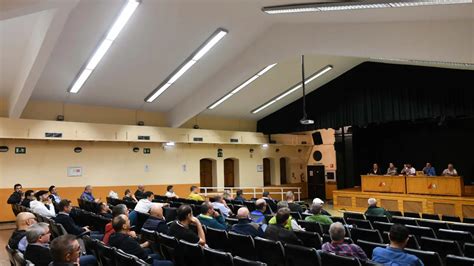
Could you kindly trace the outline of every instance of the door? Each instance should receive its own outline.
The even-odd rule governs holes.
[[[311,198],[315,198],[317,197],[321,199],[325,200],[325,169],[323,165],[319,165],[317,166],[307,166],[308,188],[308,197]]]
[[[280,184],[282,185],[287,184],[287,159],[285,158],[280,158]]]
[[[212,171],[213,173],[212,164],[212,160],[208,159],[201,159],[200,162],[200,186],[203,187],[211,187],[213,186],[212,181]]]
[[[234,174],[235,176],[234,169],[234,160],[232,159],[225,159],[224,162],[224,186],[227,187],[234,187]]]
[[[263,172],[264,182],[264,186],[271,186],[271,166],[270,159],[266,158],[264,158],[263,161]]]

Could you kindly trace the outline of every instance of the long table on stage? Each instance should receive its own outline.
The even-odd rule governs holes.
[[[464,186],[463,179],[459,176],[407,176],[406,178],[407,194],[424,194],[429,195],[452,196],[456,196],[461,197],[464,190]]]
[[[405,176],[391,176],[369,175],[361,175],[361,184],[362,192],[377,192],[400,193],[406,193],[406,185]]]

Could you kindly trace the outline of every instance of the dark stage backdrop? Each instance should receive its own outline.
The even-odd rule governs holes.
[[[449,163],[453,163],[459,174],[464,177],[465,183],[469,184],[474,181],[474,119],[457,119],[440,123],[440,121],[408,122],[374,125],[363,128],[354,127],[352,132],[354,169],[355,184],[360,186],[360,174],[366,174],[371,168],[373,163],[378,163],[381,170],[386,171],[389,162],[394,162],[400,172],[405,162],[412,163],[416,170],[421,170],[427,162],[431,162],[439,176]]]

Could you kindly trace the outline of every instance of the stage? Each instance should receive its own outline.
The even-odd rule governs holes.
[[[333,191],[334,210],[343,209],[350,211],[359,211],[363,212],[368,208],[367,200],[372,197],[377,199],[378,203],[377,205],[383,207],[388,210],[395,210],[404,212],[433,213],[462,217],[474,217],[474,196],[470,195],[461,197],[445,196],[435,196],[411,194],[389,193],[366,192],[362,192],[360,187],[338,190]]]

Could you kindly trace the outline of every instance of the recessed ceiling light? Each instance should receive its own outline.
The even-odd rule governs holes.
[[[212,110],[213,109],[235,94],[237,93],[252,82],[263,75],[277,64],[277,63],[268,66],[261,70],[250,78],[238,86],[233,90],[208,107],[208,109]]]
[[[431,5],[459,4],[466,3],[472,3],[472,0],[373,0],[369,1],[347,1],[339,2],[313,3],[295,4],[263,7],[262,11],[268,14],[282,14],[295,13],[316,12],[333,11],[350,10],[369,9],[390,8],[407,7]]]
[[[78,93],[81,88],[103,57],[107,52],[118,35],[137,8],[141,1],[142,0],[128,0],[127,4],[123,8],[120,14],[108,32],[106,36],[102,41],[96,50],[85,66],[77,76],[74,81],[68,92],[73,93]]]
[[[257,108],[251,111],[252,114],[255,114],[265,109],[280,100],[301,88],[302,87],[302,83],[300,82],[289,89],[273,98]],[[305,80],[305,84],[307,84],[326,73],[332,69],[333,69],[333,65],[327,65],[327,66],[312,74],[309,78]]]
[[[145,101],[149,103],[153,102],[186,72],[224,37],[228,32],[226,29],[219,28],[195,51],[188,58],[188,59],[184,62],[171,74],[153,91],[145,98]]]

